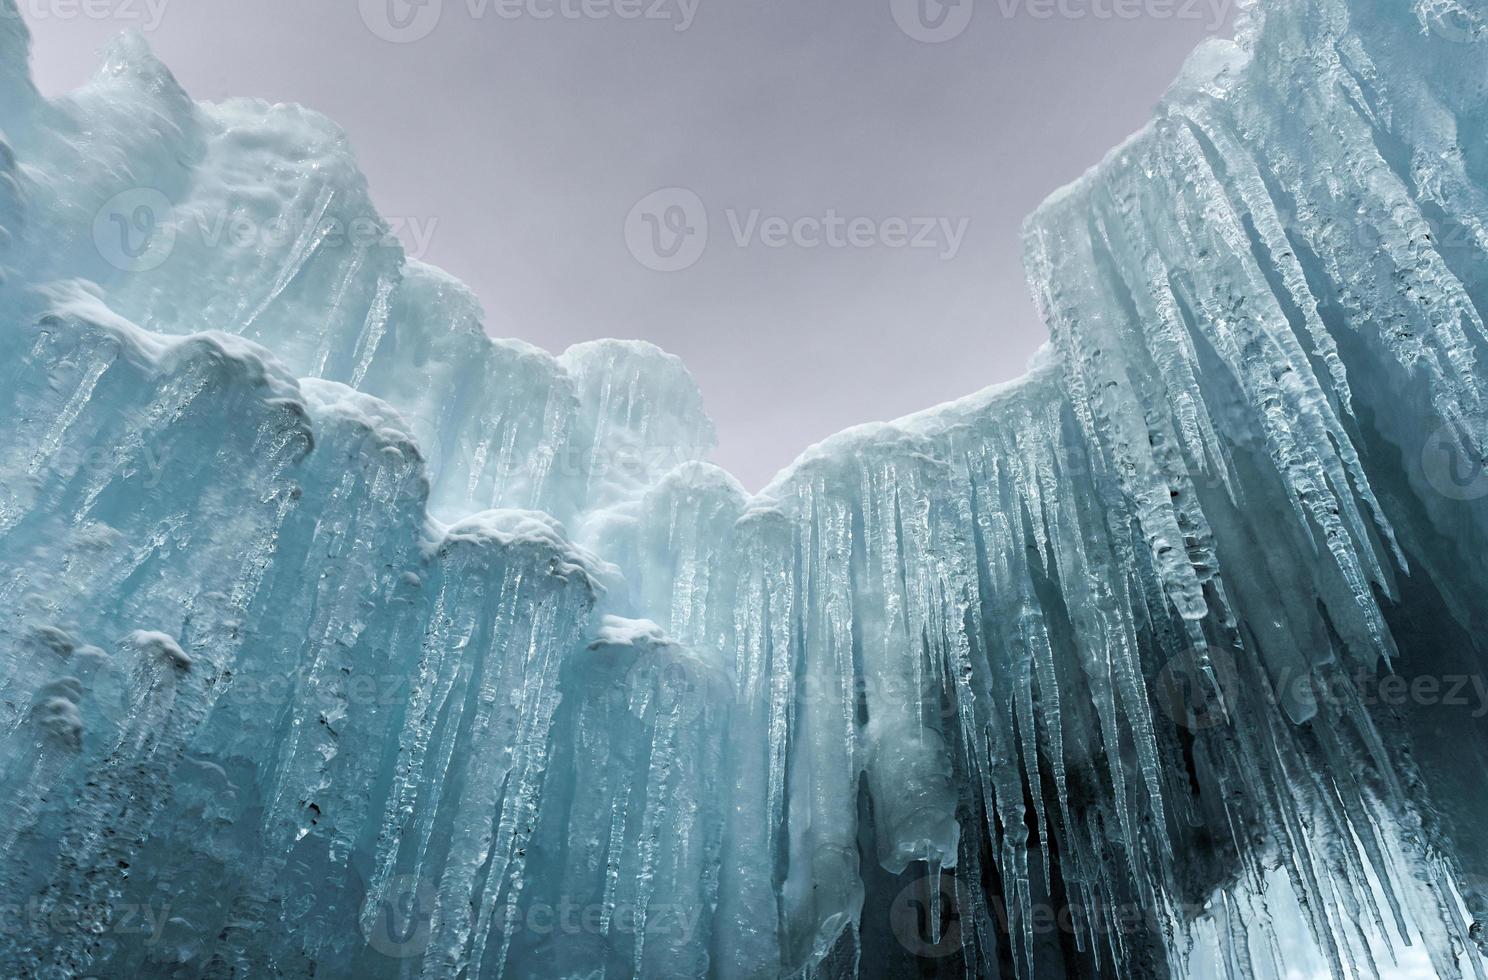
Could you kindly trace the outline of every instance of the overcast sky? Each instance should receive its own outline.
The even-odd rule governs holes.
[[[722,442],[715,459],[756,490],[808,445],[853,424],[896,417],[1016,376],[1045,337],[1023,280],[1018,229],[1024,216],[1141,125],[1193,46],[1207,35],[1229,35],[1232,0],[919,0],[18,0],[34,31],[37,81],[51,95],[84,82],[111,34],[137,27],[196,99],[246,95],[310,105],[346,127],[382,212],[398,220],[413,251],[467,281],[485,303],[489,331],[557,350],[599,337],[645,338],[683,357],[700,383]]]

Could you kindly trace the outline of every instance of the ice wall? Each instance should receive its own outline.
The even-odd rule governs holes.
[[[91,84],[64,100],[41,101],[24,70],[27,41],[11,0],[0,0],[0,406],[0,753],[0,964],[6,976],[416,977],[1283,976],[1307,955],[1340,979],[1427,968],[1442,977],[1482,976],[1488,857],[1483,813],[1488,676],[1484,669],[1488,310],[1488,42],[1483,11],[1451,1],[1268,0],[1245,10],[1236,43],[1211,42],[1195,54],[1153,123],[1028,221],[1026,265],[1053,340],[1022,381],[902,420],[848,431],[813,449],[755,498],[705,460],[714,438],[696,386],[676,359],[642,343],[583,344],[559,356],[486,336],[472,295],[440,271],[406,260],[373,208],[340,130],[306,109],[249,102],[195,105],[136,37],[120,40]]]

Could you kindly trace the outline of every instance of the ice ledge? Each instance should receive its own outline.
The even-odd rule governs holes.
[[[213,332],[174,337],[147,332],[110,309],[89,283],[69,282],[49,285],[43,292],[48,302],[37,323],[42,332],[70,323],[84,331],[94,329],[116,344],[120,355],[155,376],[174,374],[192,360],[208,359],[247,388],[262,389],[259,397],[266,405],[287,409],[301,420],[312,440],[319,427],[334,421],[364,428],[381,449],[395,449],[422,470],[423,460],[416,440],[405,418],[390,404],[335,382],[314,379],[295,379],[268,350],[238,336]],[[597,597],[616,585],[622,578],[618,568],[569,541],[560,522],[542,512],[502,509],[475,514],[447,526],[427,516],[426,543],[430,558],[452,546],[496,547],[500,560],[523,556],[563,581],[582,581]]]
[[[307,378],[298,380],[299,390],[307,405],[316,417],[334,418],[367,430],[385,446],[397,449],[410,459],[422,461],[422,455],[410,425],[399,411],[386,402],[337,382]]]
[[[618,568],[568,540],[561,524],[546,513],[505,509],[475,514],[446,527],[431,520],[430,556],[448,554],[451,548],[466,546],[483,547],[498,546],[502,557],[526,554],[538,567],[546,567],[551,575],[566,581],[581,581],[597,597],[612,589],[622,578]]]
[[[42,330],[66,320],[88,325],[104,332],[118,343],[122,355],[154,373],[171,372],[184,362],[200,355],[211,358],[252,387],[267,389],[267,398],[297,405],[304,410],[299,383],[272,353],[258,344],[236,335],[214,331],[178,336],[161,335],[144,329],[113,311],[93,284],[78,280],[51,284],[37,290],[46,305],[37,320]]]
[[[933,449],[933,444],[957,433],[981,432],[1006,420],[1011,408],[1020,401],[1030,399],[1041,402],[1062,397],[1057,384],[1059,361],[1051,345],[1046,344],[1032,356],[1025,374],[1011,381],[993,385],[972,394],[887,422],[866,423],[841,431],[807,449],[751,500],[750,512],[771,509],[782,497],[789,496],[792,487],[834,466],[851,463],[866,454],[885,455],[925,454]]]
[[[635,647],[647,649],[658,647],[667,648],[678,646],[660,626],[649,620],[635,620],[614,616],[605,616],[589,647],[592,651],[604,647]]]
[[[1153,119],[1111,150],[1098,162],[1073,181],[1051,192],[1023,224],[1025,239],[1034,228],[1044,225],[1046,215],[1073,200],[1084,197],[1102,172],[1121,164],[1143,143],[1157,138],[1156,118],[1161,118],[1165,107],[1185,101],[1197,95],[1222,95],[1228,92],[1252,58],[1252,50],[1240,42],[1211,37],[1201,43],[1189,56],[1155,110]]]

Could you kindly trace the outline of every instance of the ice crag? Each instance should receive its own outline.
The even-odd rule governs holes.
[[[1488,425],[1488,14],[1464,0],[1265,0],[1244,13],[1237,40],[1202,47],[1147,129],[1038,211],[1026,228],[1028,272],[1054,340],[1022,382],[823,443],[754,498],[705,460],[713,440],[697,389],[678,361],[642,343],[585,344],[559,356],[485,336],[469,292],[390,242],[339,130],[312,112],[250,101],[195,105],[136,38],[119,41],[92,84],[56,102],[35,94],[13,0],[0,0],[0,397],[7,423],[0,449],[0,974],[10,977],[334,977],[1483,976],[1488,924],[1488,650]]]

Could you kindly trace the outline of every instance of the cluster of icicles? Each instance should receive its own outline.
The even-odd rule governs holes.
[[[1021,382],[826,441],[754,497],[705,460],[714,438],[698,390],[676,359],[639,342],[583,344],[559,356],[484,336],[476,303],[459,283],[383,244],[336,233],[373,211],[342,134],[322,117],[292,106],[193,103],[137,38],[121,39],[92,83],[64,101],[39,98],[25,70],[28,41],[12,0],[0,6],[0,553],[0,948],[0,974],[19,977],[775,977],[1484,976],[1481,923],[1488,920],[1488,679],[1480,637],[1488,620],[1488,332],[1488,25],[1458,0],[1268,0],[1244,10],[1237,40],[1201,47],[1147,129],[1029,219],[1026,265],[1053,340]],[[206,239],[192,231],[223,215],[299,232],[264,240]]]

